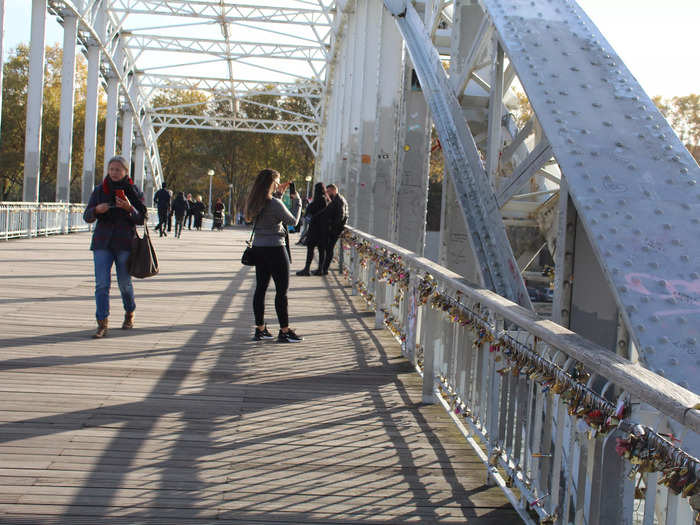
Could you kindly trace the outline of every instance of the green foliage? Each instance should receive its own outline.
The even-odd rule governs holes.
[[[0,200],[21,200],[22,196],[26,118],[26,107],[29,60],[29,46],[21,44],[11,52],[3,67],[3,85],[2,128],[0,136]],[[44,96],[42,111],[42,132],[39,201],[55,201],[59,125],[60,115],[62,49],[57,45],[45,49]],[[71,168],[71,201],[80,201],[80,181],[83,168],[83,147],[87,67],[84,58],[79,55],[76,60],[76,80],[73,134],[73,150]],[[100,110],[98,114],[98,129],[104,130],[105,101],[100,99]],[[98,173],[101,173],[104,140],[98,134]]]
[[[700,95],[696,94],[690,94],[690,95],[665,99],[659,96],[653,98],[654,102],[696,161],[700,163]]]
[[[245,132],[167,128],[160,137],[158,143],[165,180],[172,190],[202,195],[207,201],[209,183],[208,170],[213,168],[213,199],[220,198],[228,205],[230,184],[234,211],[241,208],[253,179],[261,169],[269,167],[279,170],[284,180],[294,180],[299,188],[304,188],[304,177],[313,173],[313,155],[301,136],[265,134]],[[26,107],[29,58],[29,46],[21,45],[12,51],[4,64],[2,126],[0,137],[0,200],[22,200]],[[62,48],[55,46],[46,48],[39,201],[55,201],[61,87]],[[79,202],[83,162],[87,66],[82,56],[77,56],[76,70],[71,193],[71,202]],[[172,113],[205,114],[233,114],[230,99],[210,100],[207,95],[197,91],[173,90],[160,91],[151,102],[153,106]],[[239,118],[278,120],[284,111],[308,115],[313,114],[303,98],[261,95],[248,98],[240,103]],[[103,169],[106,102],[101,91],[98,118],[98,149],[96,157],[96,178],[101,180]]]
[[[208,195],[209,181],[208,170],[213,168],[215,175],[212,180],[212,199],[221,198],[227,207],[230,187],[232,202],[232,213],[242,209],[248,192],[257,173],[264,168],[272,168],[280,171],[283,180],[294,180],[299,188],[304,187],[304,176],[312,174],[314,158],[303,138],[298,136],[265,134],[247,132],[167,128],[159,138],[159,147],[165,180],[171,189],[202,196],[206,202]],[[154,108],[174,113],[180,112],[179,106],[187,106],[188,113],[232,116],[232,101],[227,98],[210,101],[201,92],[167,90],[159,93],[153,102]],[[283,110],[309,115],[308,107],[303,99],[258,95],[240,102],[238,117],[268,120],[279,120]]]

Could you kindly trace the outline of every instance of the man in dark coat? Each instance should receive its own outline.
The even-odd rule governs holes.
[[[162,184],[162,188],[155,193],[154,198],[154,202],[157,206],[158,211],[159,223],[156,228],[160,233],[160,236],[167,236],[166,228],[170,209],[170,192],[167,190],[165,181]]]
[[[326,187],[326,191],[331,200],[324,212],[328,218],[328,238],[323,270],[323,275],[327,274],[333,255],[335,245],[343,232],[348,218],[348,204],[344,197],[338,193],[337,188],[333,183]]]

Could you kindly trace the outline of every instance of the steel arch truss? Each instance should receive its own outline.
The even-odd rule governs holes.
[[[101,52],[100,70],[104,79],[117,78],[121,98],[134,117],[134,134],[137,143],[142,144],[145,148],[147,167],[156,185],[162,180],[162,172],[155,131],[146,113],[147,102],[138,85],[138,72],[132,59],[128,54],[123,54],[119,36],[120,28],[119,24],[105,9],[100,7],[100,1],[92,0],[82,3],[69,0],[48,0],[48,9],[61,20],[66,16],[76,17],[78,21],[78,41],[87,53],[88,46],[97,46]]]
[[[101,68],[103,79],[115,74],[119,79],[121,102],[137,115],[136,134],[147,145],[149,167],[159,181],[160,170],[156,138],[166,126],[214,129],[302,135],[315,153],[316,136],[320,119],[335,3],[327,0],[306,1],[295,0],[279,5],[273,0],[257,5],[218,0],[48,0],[50,11],[60,18],[69,13],[79,18],[79,41],[86,48],[97,43],[103,54]],[[255,103],[255,97],[270,95],[282,98],[294,97],[304,100],[308,114],[300,115],[278,110],[279,121],[255,120],[237,112],[241,102]],[[163,108],[152,107],[154,97],[164,90],[200,91],[212,99],[203,116],[199,114],[166,115]],[[235,115],[217,115],[216,103],[226,96]],[[100,32],[97,28],[102,11],[106,19],[106,29]]]

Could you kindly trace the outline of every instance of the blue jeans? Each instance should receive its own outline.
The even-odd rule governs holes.
[[[128,251],[115,251],[108,249],[93,250],[95,281],[96,317],[99,321],[105,319],[109,316],[109,296],[111,280],[111,268],[115,262],[118,283],[125,311],[130,312],[135,310],[134,292],[131,277],[128,272],[127,267],[127,262],[130,252]]]

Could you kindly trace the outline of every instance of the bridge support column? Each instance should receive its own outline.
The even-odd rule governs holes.
[[[333,123],[334,135],[331,147],[331,170],[327,177],[329,181],[338,185],[342,192],[345,192],[345,181],[342,175],[343,157],[344,157],[345,115],[343,111],[346,101],[347,68],[344,61],[347,54],[346,46],[344,42],[343,47],[339,53],[338,64],[338,68],[335,85],[336,97],[334,107],[334,111],[335,115]]]
[[[618,308],[594,252],[590,241],[578,218],[578,213],[569,195],[566,180],[562,177],[560,192],[559,230],[557,240],[555,287],[552,316],[553,321],[615,352],[617,347],[617,334]],[[576,267],[576,280],[572,278]]]
[[[128,165],[131,165],[133,134],[133,130],[134,126],[133,121],[133,114],[127,104],[127,106],[122,113],[122,142],[121,155],[125,157]]]
[[[358,197],[360,162],[360,150],[362,115],[362,110],[364,103],[362,99],[365,73],[364,68],[365,52],[365,31],[367,27],[367,2],[358,2],[355,7],[355,14],[352,18],[351,23],[352,31],[348,32],[347,40],[352,61],[347,63],[351,65],[349,88],[350,101],[349,105],[346,150],[346,196],[350,212],[350,223],[357,228],[360,213],[358,209]]]
[[[45,47],[45,30],[47,7],[47,0],[32,0],[31,31],[31,40],[29,64],[29,75],[27,92],[27,104],[25,142],[24,167],[23,200],[27,202],[38,202],[39,194],[40,160],[41,142]]]
[[[471,239],[465,223],[464,216],[460,210],[453,184],[445,172],[442,187],[443,194],[442,199],[440,242],[439,263],[462,276],[470,282],[483,286],[483,281],[478,261],[471,246]]]
[[[104,175],[107,174],[108,163],[109,159],[115,155],[116,149],[117,125],[118,104],[119,90],[118,79],[113,76],[109,76],[107,83],[107,103],[104,145],[104,160],[103,167]]]
[[[0,0],[0,129],[1,127],[2,103],[3,74],[3,70],[4,66],[3,55],[4,28],[4,22],[5,0]],[[1,131],[0,133],[0,139],[1,137]]]
[[[56,189],[56,202],[70,202],[70,192],[71,172],[74,108],[76,46],[78,22],[75,16],[65,14],[63,18],[64,33],[61,96],[57,168]]]
[[[398,118],[402,84],[401,80],[403,68],[403,40],[390,13],[386,9],[382,9],[379,55],[379,83],[376,115],[375,138],[375,173],[372,194],[373,202],[370,219],[370,233],[384,239],[391,239],[395,214],[395,202],[394,198],[396,182],[397,156],[398,152],[396,123]]]
[[[152,175],[147,169],[145,173],[145,178],[143,184],[144,200],[146,207],[152,207],[153,205],[154,187]]]
[[[88,62],[86,93],[85,123],[84,134],[84,146],[83,169],[81,185],[81,199],[83,203],[87,203],[95,185],[97,145],[98,96],[99,80],[99,72],[101,56],[101,51],[97,41],[88,42],[87,56]],[[103,39],[106,23],[104,5],[96,5],[96,27],[99,37]]]
[[[354,164],[358,170],[358,182],[356,187],[357,219],[355,223],[360,230],[370,232],[372,211],[374,206],[373,191],[376,164],[375,153],[376,148],[375,137],[375,131],[377,110],[379,33],[381,26],[381,14],[383,10],[383,2],[379,0],[367,0],[366,5],[366,32],[364,40],[358,39],[357,44],[364,48],[364,56],[362,60],[362,66],[364,70],[360,104],[359,155]]]
[[[107,167],[108,160],[116,154],[117,121],[119,110],[119,78],[122,73],[123,67],[124,49],[121,37],[116,45],[113,58],[116,70],[110,70],[107,82],[107,103],[105,133],[104,162],[104,174],[107,175]]]
[[[471,245],[471,240],[463,214],[460,209],[453,183],[445,169],[442,188],[441,225],[439,260],[440,264],[461,275],[471,282],[484,286],[478,262]],[[483,11],[479,5],[460,4],[455,7],[451,51],[450,78],[457,78],[461,76],[465,63],[476,38],[484,15]]]
[[[393,242],[422,256],[424,252],[428,187],[430,132],[430,120],[426,101],[411,62],[407,59],[404,66],[403,83],[403,93],[400,117],[399,149],[396,216],[393,235]]]
[[[137,137],[136,141],[136,145],[134,153],[134,170],[132,176],[133,182],[139,189],[143,191],[145,190],[144,183],[145,155],[145,148],[141,139]]]

